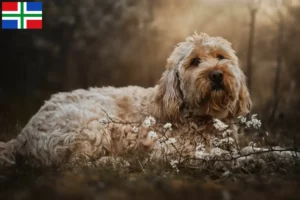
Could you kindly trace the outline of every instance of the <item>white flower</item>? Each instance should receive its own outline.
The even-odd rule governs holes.
[[[252,126],[257,129],[259,129],[261,126],[261,121],[257,119],[252,119]]]
[[[219,146],[231,144],[234,144],[235,140],[231,137],[228,137],[223,139],[213,138],[212,140],[212,144],[217,147]]]
[[[205,145],[203,143],[199,143],[198,145],[197,143],[196,150],[197,151],[205,151]]]
[[[163,128],[166,129],[172,130],[172,124],[170,123],[166,123]]]
[[[252,119],[257,118],[257,114],[253,114],[251,117]]]
[[[148,132],[148,138],[151,139],[157,139],[158,137],[156,132],[152,131]]]
[[[149,119],[145,119],[143,123],[144,126],[146,127],[150,127],[151,125],[151,123]]]
[[[250,142],[249,142],[248,146],[252,147],[256,147],[258,145],[252,141]]]
[[[246,124],[246,128],[249,128],[251,126],[252,122],[251,121],[247,121]]]
[[[246,117],[240,116],[237,118],[241,120],[239,121],[243,124],[245,124],[247,120]]]
[[[170,138],[166,141],[164,142],[167,144],[172,144],[177,142],[178,141],[174,138]]]
[[[149,127],[152,125],[154,125],[156,122],[155,118],[154,118],[151,116],[148,117],[147,116],[143,123],[144,126],[148,128]]]
[[[253,114],[251,117],[251,118],[248,122],[247,119],[244,117],[241,116],[237,117],[239,118],[241,123],[246,125],[246,128],[248,128],[252,127],[256,129],[259,129],[261,126],[262,125],[260,120],[258,119],[257,118],[257,114]]]
[[[178,166],[177,168],[178,160],[172,160],[171,159],[170,164],[172,167],[172,168],[176,169],[177,174],[179,171]]]
[[[233,131],[229,129],[225,131],[222,133],[223,138],[224,137],[230,136],[230,135],[232,132]]]
[[[224,123],[218,119],[213,119],[213,123],[214,121],[213,125],[217,130],[222,131],[226,129],[227,127],[228,129],[228,125]]]
[[[211,149],[211,154],[214,156],[221,156],[222,154],[222,150],[221,149],[217,147],[218,148],[215,148]]]
[[[139,129],[139,128],[135,126],[132,128],[132,132],[137,133],[138,133]]]
[[[195,158],[200,159],[204,159],[209,160],[210,159],[209,154],[204,152],[205,151],[196,151],[195,154]]]
[[[170,164],[173,168],[177,168],[178,160],[172,160],[171,159]]]
[[[149,116],[149,118],[152,124],[155,124],[156,122],[155,118],[151,116]]]

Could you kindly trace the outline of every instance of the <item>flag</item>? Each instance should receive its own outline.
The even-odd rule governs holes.
[[[42,29],[42,2],[2,2],[2,29]]]

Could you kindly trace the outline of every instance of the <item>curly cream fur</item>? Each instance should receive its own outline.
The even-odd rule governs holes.
[[[4,164],[13,163],[16,155],[25,156],[29,163],[37,165],[44,165],[48,166],[88,162],[92,160],[96,160],[106,156],[121,156],[126,153],[147,152],[154,158],[158,158],[163,154],[170,154],[180,150],[185,156],[193,156],[199,143],[208,143],[212,136],[219,136],[213,126],[212,118],[218,118],[228,122],[239,115],[244,115],[249,112],[251,102],[245,82],[245,76],[239,67],[238,60],[229,42],[220,37],[211,37],[206,34],[202,33],[193,35],[177,45],[167,61],[166,69],[157,85],[151,88],[145,88],[134,86],[130,86],[122,88],[107,87],[85,90],[81,89],[69,92],[54,94],[29,121],[17,138],[7,143],[0,143],[0,163]],[[158,143],[156,138],[149,138],[150,128],[141,124],[147,116],[153,116],[158,122],[150,129],[156,132],[159,136],[176,138],[176,148]],[[221,70],[224,75],[224,91],[213,91],[208,75],[209,72],[216,69]],[[199,57],[202,61],[198,67],[191,67],[190,62],[195,57]],[[170,121],[173,125],[173,131],[165,130],[161,125]],[[220,61],[215,57],[220,53],[226,58]]]

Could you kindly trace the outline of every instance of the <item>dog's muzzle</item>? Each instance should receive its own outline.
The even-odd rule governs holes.
[[[224,89],[223,84],[223,72],[219,70],[215,70],[211,72],[210,71],[209,78],[211,81],[213,91],[214,90],[220,90]]]

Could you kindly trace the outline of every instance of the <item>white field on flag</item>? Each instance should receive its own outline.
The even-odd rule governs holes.
[[[21,29],[21,21],[20,17],[2,17],[2,20],[17,20],[18,22],[18,29]]]
[[[2,11],[2,14],[20,14],[21,12],[21,4],[22,3],[18,2],[18,10],[16,11]]]
[[[24,29],[27,29],[27,20],[42,20],[42,17],[24,17]]]

